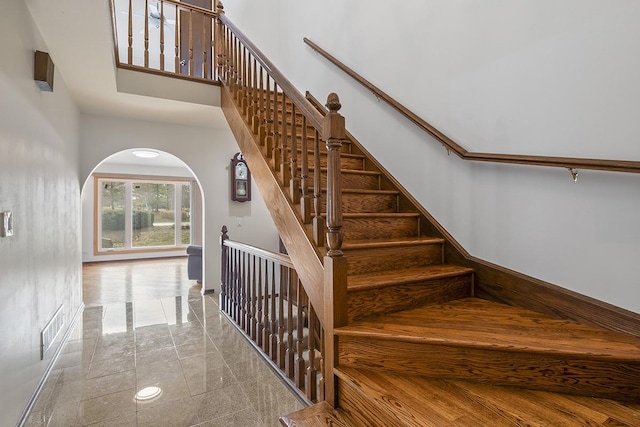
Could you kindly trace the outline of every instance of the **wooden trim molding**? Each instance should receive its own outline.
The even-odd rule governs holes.
[[[640,173],[640,161],[596,159],[565,157],[508,154],[470,152],[414,113],[350,68],[313,42],[307,38],[303,38],[304,42],[329,61],[366,88],[379,98],[383,100],[405,117],[439,142],[449,151],[453,152],[459,157],[464,160],[554,167],[560,167],[570,169],[585,169],[633,173]]]

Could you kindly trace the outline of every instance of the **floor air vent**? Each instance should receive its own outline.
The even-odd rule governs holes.
[[[59,333],[62,329],[64,325],[64,307],[62,304],[57,310],[53,316],[44,328],[41,333],[41,360],[44,359],[44,356],[56,338]]]

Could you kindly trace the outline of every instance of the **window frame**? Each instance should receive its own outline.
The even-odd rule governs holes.
[[[175,223],[175,234],[174,245],[168,246],[153,246],[137,247],[132,245],[132,186],[133,182],[172,184],[176,186],[174,190],[174,206],[182,206],[182,188],[177,187],[187,184],[190,188],[189,192],[190,214],[190,242],[193,242],[193,181],[192,177],[116,174],[100,173],[102,174],[93,174],[94,181],[93,214],[94,256],[153,253],[176,252],[184,249],[192,243],[182,243],[182,239],[177,237],[181,234],[181,224],[178,228],[178,220],[182,218],[176,214]],[[102,187],[100,183],[104,181],[125,181],[125,239],[126,243],[124,248],[102,248],[101,242],[102,236]]]

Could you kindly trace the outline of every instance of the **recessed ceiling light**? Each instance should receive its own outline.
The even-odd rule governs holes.
[[[158,156],[160,154],[156,151],[146,150],[136,150],[131,153],[136,156],[142,158],[154,158]]]

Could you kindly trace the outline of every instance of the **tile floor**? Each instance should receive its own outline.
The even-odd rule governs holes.
[[[139,263],[111,263],[85,267],[84,291],[86,308],[70,339],[62,350],[25,426],[226,426],[279,426],[278,417],[304,407],[243,337],[218,311],[217,296],[201,296],[198,286],[179,271],[186,263],[185,258],[163,261],[147,261]],[[147,401],[135,401],[135,392],[152,386],[162,389],[159,396]],[[136,280],[131,271],[139,272],[149,269],[149,274]]]

